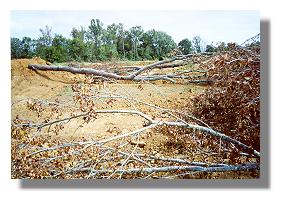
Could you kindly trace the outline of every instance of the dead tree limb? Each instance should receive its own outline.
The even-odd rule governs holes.
[[[164,126],[162,125],[180,127],[193,129],[208,133],[213,136],[220,138],[221,140],[229,142],[233,144],[237,145],[250,153],[255,155],[256,156],[260,157],[260,153],[249,146],[246,145],[239,141],[224,134],[207,127],[196,125],[191,124],[183,122],[160,121],[151,119],[149,116],[141,112],[133,110],[97,110],[94,112],[99,113],[123,113],[139,115],[148,121],[148,125],[140,129],[127,133],[119,135],[116,135],[112,137],[99,141],[94,141],[82,143],[80,144],[86,144],[86,148],[92,145],[101,145],[109,142],[115,140],[131,136],[145,131],[146,130],[151,129],[157,126]],[[53,124],[80,117],[88,115],[90,113],[84,113],[79,115],[67,118],[54,121],[48,123],[40,124],[29,124],[29,127],[43,128],[43,127],[52,125]]]
[[[44,65],[30,64],[29,63],[28,68],[33,70],[52,71],[63,71],[70,72],[76,74],[82,74],[98,76],[114,79],[119,80],[133,80],[137,81],[146,80],[167,80],[171,81],[175,84],[175,81],[166,75],[167,76],[157,76],[148,78],[142,77],[137,77],[141,74],[146,71],[151,70],[155,68],[166,67],[171,67],[174,65],[168,64],[176,61],[185,59],[193,57],[191,56],[204,55],[202,54],[209,55],[206,53],[202,53],[200,54],[192,54],[177,56],[170,59],[165,60],[156,62],[142,67],[141,68],[137,67],[135,72],[125,76],[114,73],[107,72],[103,70],[99,70],[91,68],[85,68],[83,67],[81,68],[65,66],[52,66]]]
[[[191,118],[192,120],[197,121],[207,127],[210,128],[208,124],[207,124],[203,121],[197,118],[192,115],[187,114],[181,111],[164,108],[138,99],[131,97],[130,97],[123,95],[116,94],[109,92],[104,92],[100,91],[101,94],[101,92],[107,95],[94,96],[90,97],[95,99],[110,98],[118,98],[135,101],[135,102],[146,105],[147,106],[151,107],[155,109],[157,109],[163,112],[165,112],[172,116],[176,119],[185,123],[187,122],[185,121],[173,114],[173,113],[177,113],[187,117],[187,118]]]
[[[75,119],[81,117],[88,116],[89,113],[87,112],[88,113],[84,113],[70,117],[65,118],[49,122],[41,124],[26,123],[24,124],[13,124],[13,126],[18,127],[23,126],[34,127],[40,129],[44,127],[49,126],[54,124],[59,123],[66,121],[70,121],[71,119]],[[96,110],[95,113],[123,113],[139,115],[140,116],[147,120],[149,123],[153,123],[153,120],[147,115],[141,112],[133,110]]]
[[[141,173],[146,174],[162,172],[181,171],[202,172],[216,172],[237,171],[257,170],[260,168],[259,164],[255,163],[247,163],[249,164],[228,165],[224,166],[212,167],[190,166],[170,166],[158,167],[144,168],[120,169],[117,170],[116,173],[123,174],[128,174]],[[106,169],[98,170],[92,168],[86,167],[88,168],[74,168],[67,172],[68,173],[69,173],[90,172],[92,175],[108,173],[112,173],[114,171]]]
[[[140,74],[148,69],[154,68],[152,67],[147,67],[143,69],[141,69],[132,74],[125,76],[119,75],[114,73],[110,73],[102,70],[98,70],[90,68],[77,68],[65,66],[55,66],[41,65],[37,65],[31,64],[27,66],[29,67],[27,68],[35,70],[52,71],[64,71],[74,73],[99,76],[119,80],[125,80],[144,81],[163,80],[167,80],[172,82],[175,83],[175,80],[169,78],[169,77],[162,75],[163,76],[145,77],[136,77]]]
[[[64,66],[54,66],[42,65],[30,64],[29,63],[28,68],[34,70],[53,71],[63,71],[70,72],[76,74],[96,75],[119,80],[130,80],[134,78],[130,78],[130,76],[122,76],[112,73],[107,72],[102,70],[98,70],[90,68],[79,68]]]
[[[213,129],[197,125],[187,124],[186,124],[182,122],[170,122],[163,121],[159,122],[163,124],[160,125],[175,126],[187,128],[193,129],[208,133],[213,136],[220,138],[220,139],[231,143],[239,146],[248,151],[256,156],[260,157],[260,153],[249,146],[246,145],[237,140],[230,137],[224,134],[214,130]]]

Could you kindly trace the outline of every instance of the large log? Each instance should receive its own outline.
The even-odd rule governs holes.
[[[28,68],[33,70],[54,71],[64,71],[73,73],[78,74],[82,74],[99,76],[118,80],[134,80],[138,81],[143,80],[168,80],[174,82],[176,81],[170,79],[167,75],[164,76],[147,78],[142,76],[138,77],[139,75],[148,70],[150,70],[155,68],[159,68],[172,67],[179,66],[182,64],[169,64],[177,60],[181,60],[189,58],[193,56],[199,55],[203,55],[204,53],[200,53],[201,54],[192,54],[177,56],[170,59],[168,59],[150,64],[143,67],[137,67],[137,70],[132,73],[128,75],[121,75],[114,73],[107,72],[103,70],[100,70],[91,68],[87,68],[83,67],[81,68],[66,66],[52,66],[44,65],[30,64],[29,63]],[[207,56],[208,54],[209,53],[205,53]]]
[[[36,70],[51,71],[63,71],[80,74],[95,75],[110,78],[116,79],[120,80],[121,79],[126,80],[130,80],[133,79],[128,76],[122,76],[112,73],[106,72],[106,71],[89,68],[78,68],[66,66],[53,66],[43,65],[29,64],[28,67],[30,69]]]

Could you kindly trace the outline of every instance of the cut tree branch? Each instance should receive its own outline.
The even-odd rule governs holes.
[[[193,129],[208,133],[213,136],[220,138],[220,139],[231,143],[239,146],[253,154],[259,157],[260,157],[260,153],[252,148],[252,147],[246,145],[241,142],[226,135],[217,131],[213,130],[213,129],[197,125],[187,124],[186,124],[182,122],[174,122],[160,121],[161,125],[174,126],[182,127],[187,128]]]
[[[96,141],[86,142],[87,146],[86,148],[94,144],[100,144],[98,145],[104,144],[108,142],[126,137],[143,132],[148,129],[151,129],[157,126],[163,126],[163,125],[180,127],[193,129],[208,133],[213,136],[220,138],[220,139],[231,143],[239,146],[250,153],[255,155],[256,156],[260,157],[260,153],[252,148],[252,147],[246,145],[241,142],[215,130],[203,126],[195,125],[184,122],[161,121],[151,119],[149,116],[141,112],[133,110],[97,110],[94,112],[99,113],[123,113],[139,115],[148,121],[148,125],[140,129],[127,133],[119,135],[114,136],[100,141]],[[29,124],[29,127],[33,127],[42,128],[46,126],[49,126],[53,124],[80,117],[88,115],[90,113],[85,113],[71,117],[50,122],[49,123],[39,124]],[[23,124],[18,124],[21,125]]]
[[[76,74],[82,74],[98,76],[119,80],[133,80],[137,81],[144,80],[167,80],[171,81],[175,84],[175,81],[169,77],[165,76],[155,77],[150,78],[138,77],[141,74],[146,71],[151,70],[155,68],[159,68],[162,66],[167,67],[171,67],[174,65],[168,64],[177,60],[181,60],[189,58],[193,56],[209,55],[209,53],[201,53],[199,54],[194,54],[182,55],[174,57],[170,59],[165,60],[156,62],[145,66],[140,68],[131,74],[125,76],[114,73],[107,72],[103,70],[99,70],[91,68],[83,68],[85,67],[80,68],[65,66],[52,66],[44,65],[30,64],[29,63],[28,68],[33,70],[52,71],[63,71],[70,72]]]
[[[247,163],[249,164],[228,165],[224,166],[212,167],[190,166],[167,166],[161,167],[141,168],[123,169],[119,170],[119,169],[115,172],[118,174],[127,174],[142,173],[146,174],[162,172],[181,171],[203,172],[216,172],[237,171],[258,170],[259,170],[260,166],[256,163]],[[114,171],[106,169],[98,170],[87,167],[88,168],[79,168],[75,169],[75,168],[67,172],[68,173],[89,172],[93,175],[100,174],[108,173],[112,173]]]

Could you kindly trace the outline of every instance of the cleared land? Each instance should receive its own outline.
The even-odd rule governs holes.
[[[48,71],[34,71],[27,68],[29,64],[44,64],[48,63],[38,58],[28,59],[12,60],[12,120],[17,119],[39,124],[46,120],[51,121],[69,117],[80,113],[79,106],[74,99],[75,93],[73,83],[87,89],[96,96],[93,101],[97,110],[133,110],[145,113],[154,120],[171,121],[176,118],[152,106],[186,112],[185,107],[189,107],[190,99],[207,89],[208,85],[166,83],[161,81],[153,82],[105,81],[99,80],[91,81],[83,75],[62,72]],[[53,125],[43,128],[39,131],[33,130],[24,134],[29,136],[29,143],[33,142],[34,138],[44,138],[45,143],[40,145],[47,148],[52,146],[46,141],[59,141],[59,144],[86,141],[96,141],[106,139],[116,135],[121,135],[144,127],[146,121],[141,116],[122,113],[99,113],[94,120],[88,122],[80,117],[64,122],[59,130]],[[218,155],[209,153],[199,147],[199,142],[193,140],[193,145],[183,144],[179,140],[175,143],[170,133],[156,129],[151,129],[139,134],[134,140],[128,137],[108,143],[108,148],[113,148],[131,155],[141,155],[140,159],[151,166],[163,164],[162,159],[150,159],[152,158],[173,158],[191,162],[198,162],[210,164],[218,163],[231,164],[228,158],[224,154]],[[195,173],[181,174],[177,172],[157,173],[145,178],[158,178],[162,177],[173,178],[255,178],[259,173],[255,171],[245,172],[209,173]],[[137,160],[128,158],[120,159],[108,155],[110,164],[102,164],[102,168],[108,166],[111,174],[107,174],[105,178],[118,178],[111,172],[123,170],[119,165],[129,168],[142,168]],[[118,66],[130,65],[130,62],[118,62],[114,63],[108,63],[86,64],[97,69],[110,67],[110,71],[116,71]],[[33,173],[21,174],[17,168],[12,169],[12,177],[16,178],[29,177],[45,178],[45,174],[38,176]],[[21,134],[12,131],[12,144],[21,141]],[[159,74],[167,72],[172,69],[152,70],[152,74]],[[55,178],[72,178],[67,172],[64,176],[55,172]],[[171,70],[177,72],[190,68],[184,66]],[[104,158],[104,153],[99,151],[94,159]],[[41,111],[34,110],[38,107],[31,108],[31,105],[35,106],[35,102],[40,105]],[[77,165],[79,161],[72,159],[74,163],[66,165],[62,169],[66,168],[71,165]],[[150,62],[136,62],[136,65],[142,65]],[[88,178],[97,177],[90,173]],[[132,178],[132,176],[126,175],[122,178]],[[49,157],[51,158],[57,157],[56,153]],[[51,107],[47,104],[58,104]],[[188,133],[188,137],[196,137]],[[255,157],[249,160],[255,162]],[[199,76],[199,73],[191,74]],[[146,161],[143,155],[147,155]],[[247,162],[248,158],[243,157]]]

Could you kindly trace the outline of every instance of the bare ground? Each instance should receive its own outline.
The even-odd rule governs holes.
[[[41,119],[50,114],[48,111],[43,113],[40,117],[34,112],[27,109],[27,101],[31,98],[44,100],[66,104],[74,105],[71,84],[80,82],[84,84],[85,76],[62,72],[37,72],[27,69],[27,64],[45,64],[46,62],[38,58],[28,59],[12,60],[12,77],[11,81],[12,87],[12,119],[17,117],[31,120],[36,123],[42,123]],[[190,98],[203,91],[207,87],[188,84],[174,84],[157,82],[155,83],[138,83],[112,82],[104,85],[98,84],[91,84],[92,88],[102,93],[123,95],[133,98],[165,108],[175,109],[179,110],[186,105]],[[99,114],[96,120],[87,124],[80,118],[69,121],[60,132],[60,134],[56,134],[47,128],[42,130],[40,134],[41,137],[47,137],[56,138],[67,142],[72,141],[88,140],[92,139],[96,140],[110,137],[115,135],[132,131],[139,128],[143,127],[144,121],[141,117],[127,114]],[[141,134],[140,140],[146,144],[144,148],[140,148],[138,152],[156,156],[168,156],[176,158],[192,158],[192,161],[207,162],[205,155],[194,155],[189,151],[182,151],[178,148],[167,145],[168,136],[157,131],[152,130]],[[157,119],[161,119],[161,114],[157,114],[156,110],[136,102],[123,99],[115,99],[111,101],[108,99],[98,99],[95,106],[99,109],[133,109],[141,111]],[[217,173],[212,174],[210,178],[251,178],[252,174],[241,174],[237,172],[223,174]],[[70,116],[74,109],[68,107],[62,107],[63,115],[59,114],[54,118],[62,118]],[[113,145],[123,145],[128,139],[114,142]],[[129,150],[133,148],[131,144],[127,144],[124,148]]]
[[[38,119],[37,114],[28,110],[26,103],[29,98],[39,99],[51,101],[58,101],[62,103],[73,103],[71,83],[84,82],[85,76],[59,72],[37,72],[27,69],[28,63],[46,63],[43,60],[36,58],[31,60],[24,59],[12,61],[12,119],[18,115],[23,118],[28,118],[36,122]],[[202,86],[176,84],[167,84],[159,83],[155,84],[149,83],[140,84],[136,83],[117,82],[115,83],[107,84],[103,87],[102,85],[94,84],[92,88],[99,90],[103,93],[112,93],[130,97],[165,108],[178,108],[185,100],[206,88]],[[75,138],[84,135],[87,137],[93,137],[106,136],[106,133],[112,133],[111,129],[117,129],[117,132],[124,133],[135,129],[141,127],[144,121],[141,117],[135,115],[121,114],[103,114],[98,117],[95,124],[91,123],[82,125],[82,121],[78,120],[73,120],[66,124],[65,130],[61,132],[60,137],[65,138]],[[133,102],[122,99],[116,99],[111,103],[107,103],[107,100],[102,99],[97,101],[97,107],[101,109],[121,109],[125,108],[134,109],[139,109],[144,112],[154,111],[151,109]],[[67,116],[71,111],[67,108],[65,112]],[[43,113],[47,115],[48,113]]]

